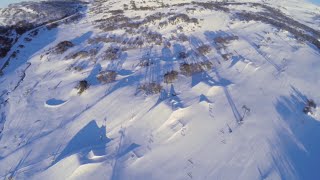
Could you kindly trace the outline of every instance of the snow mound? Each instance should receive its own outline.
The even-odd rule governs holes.
[[[52,98],[54,99],[50,99],[45,102],[45,106],[48,107],[52,107],[50,108],[54,107],[58,107],[63,106],[66,102],[67,104],[67,101],[56,99]]]
[[[270,0],[266,1],[254,0],[215,1],[189,0],[131,0],[91,0],[80,10],[81,2],[76,0],[69,1],[53,0],[40,3],[22,3],[0,11],[2,22],[9,25],[0,29],[0,109],[0,179],[75,179],[136,180],[143,179],[158,180],[167,179],[171,180],[240,179],[250,180],[263,179],[281,180],[318,179],[320,175],[319,169],[320,135],[319,106],[320,68],[320,28],[313,22],[319,15],[319,8],[301,0]],[[27,20],[15,25],[19,20]]]

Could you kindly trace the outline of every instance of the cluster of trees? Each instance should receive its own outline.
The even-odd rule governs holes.
[[[96,44],[101,42],[106,43],[113,43],[120,44],[124,45],[122,47],[123,50],[126,49],[141,47],[144,43],[144,41],[142,37],[140,36],[135,36],[129,37],[125,35],[112,35],[108,36],[101,36],[90,38],[88,41],[89,44]]]
[[[117,76],[117,72],[115,71],[103,71],[99,73],[97,77],[98,80],[102,83],[110,83],[115,81]]]
[[[10,51],[12,46],[18,39],[21,35],[30,30],[36,27],[33,24],[29,23],[26,21],[19,21],[17,24],[13,25],[4,26],[0,26],[0,58],[2,58],[6,56],[9,51]]]
[[[309,114],[307,113],[313,114],[313,108],[314,110],[317,106],[315,102],[311,99],[308,99],[304,108],[303,111],[305,114]]]
[[[74,59],[81,58],[85,58],[90,56],[90,53],[87,51],[82,50],[82,51],[77,52],[72,54],[73,55],[68,56],[68,58]]]
[[[163,13],[156,13],[151,15],[150,15],[141,20],[136,20],[135,21],[136,17],[132,18],[130,18],[122,14],[118,15],[115,15],[105,19],[95,20],[97,21],[94,22],[99,24],[96,26],[104,31],[113,31],[119,29],[125,29],[127,33],[131,34],[135,33],[140,35],[143,39],[139,38],[135,38],[132,43],[132,41],[127,41],[127,43],[131,43],[132,47],[134,45],[141,46],[146,42],[160,44],[162,43],[162,35],[159,33],[151,31],[143,32],[137,31],[142,28],[149,23],[152,23],[157,20],[161,20],[166,15]],[[126,39],[112,39],[108,38],[102,41],[108,40],[111,42],[112,41],[117,41],[117,43],[123,43],[127,44],[123,41]]]
[[[82,8],[83,8],[85,3],[75,0],[71,1],[51,1],[47,2],[43,1],[39,2],[25,2],[16,4],[0,10],[0,15],[3,19],[3,24],[0,28],[0,59],[6,57],[13,46],[21,36],[23,34],[31,30],[43,25],[63,18],[73,14],[77,12]],[[61,52],[64,51],[64,48],[67,48],[68,44],[60,44],[56,50]],[[37,30],[30,32],[29,35],[30,37],[34,37],[38,34]],[[15,51],[11,57],[15,57],[19,51]],[[57,27],[52,24],[47,29]],[[31,40],[28,36],[25,41],[29,41]],[[8,60],[5,64],[9,64]],[[78,18],[80,16],[74,16]],[[1,67],[2,69],[5,67]]]
[[[184,63],[180,64],[180,70],[183,75],[190,76],[196,73],[199,73],[207,70],[212,69],[213,65],[211,62],[207,61],[202,61],[204,62],[192,63]]]
[[[252,20],[259,21],[270,24],[280,29],[286,30],[294,35],[298,39],[304,40],[312,44],[320,49],[320,41],[317,39],[320,39],[320,31],[314,29],[291,18],[287,16],[278,9],[269,6],[264,4],[258,3],[246,3],[224,2],[193,2],[191,3],[202,7],[208,9],[217,10],[221,10],[227,12],[231,11],[226,6],[233,5],[250,5],[254,7],[262,7],[265,11],[257,13],[245,12],[239,12],[235,14],[243,20]]]
[[[168,84],[169,83],[174,83],[172,82],[178,78],[178,74],[180,74],[176,71],[172,70],[173,71],[170,71],[164,74],[164,82]]]
[[[76,89],[78,89],[78,94],[80,95],[86,90],[89,88],[89,83],[85,80],[81,80],[80,82],[79,80],[78,86],[77,84]]]
[[[224,45],[230,43],[231,41],[238,40],[239,38],[238,36],[234,36],[230,35],[232,36],[221,36],[214,38],[214,42],[217,44]]]
[[[254,3],[251,4],[254,6],[259,6],[265,9],[266,11],[267,12],[262,12],[259,14],[266,16],[271,17],[274,19],[290,25],[300,29],[300,30],[308,32],[319,38],[320,38],[320,31],[318,31],[310,27],[295,20],[287,16],[279,10],[272,7],[268,6],[264,4]]]
[[[160,93],[163,88],[161,85],[161,84],[154,82],[150,82],[152,83],[145,83],[140,85],[138,89],[143,91],[147,94],[156,94]]]
[[[111,46],[105,51],[104,58],[106,60],[115,60],[120,58],[121,54],[121,49],[118,47]]]
[[[5,57],[10,50],[11,49],[11,45],[13,44],[14,39],[4,36],[1,36],[0,34],[0,58],[1,58]]]
[[[230,12],[229,8],[225,7],[225,6],[230,4],[226,2],[194,2],[193,0],[192,4],[197,5],[206,9],[215,10],[227,12]]]
[[[70,48],[74,47],[74,44],[72,42],[68,41],[63,41],[59,43],[54,47],[54,48],[53,52],[57,54],[61,54],[65,52]]]
[[[149,10],[154,10],[155,8],[156,7],[144,6],[137,7],[134,0],[131,0],[130,2],[132,9],[137,11],[140,10],[144,11]]]
[[[252,20],[256,21],[260,21],[265,23],[270,24],[280,29],[285,30],[289,32],[295,36],[298,39],[304,40],[314,45],[319,49],[320,49],[320,41],[315,37],[306,32],[306,31],[299,29],[299,27],[295,27],[294,24],[290,24],[290,25],[284,22],[277,20],[272,17],[268,16],[268,17],[263,14],[254,13],[240,12],[241,13],[237,13],[237,15],[240,19],[248,21]]]
[[[9,26],[13,25],[17,25],[21,22],[23,22],[23,27],[25,27],[25,22],[33,25],[38,26],[47,22],[54,20],[61,19],[76,13],[81,9],[87,4],[80,1],[74,0],[72,1],[52,1],[30,2],[24,2],[13,5],[0,11],[0,16],[4,18],[4,23]]]
[[[197,51],[200,55],[204,55],[210,52],[211,51],[211,47],[208,45],[204,45],[206,44],[202,45],[198,47],[197,46]]]
[[[175,15],[171,17],[168,19],[169,23],[175,25],[180,22],[192,23],[196,24],[200,23],[199,22],[197,18],[190,18],[188,15],[184,14],[178,14],[176,15]]]

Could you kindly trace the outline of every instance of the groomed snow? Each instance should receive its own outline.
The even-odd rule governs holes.
[[[100,42],[92,44],[87,41],[100,36],[117,35],[121,37],[135,37],[121,29],[114,30],[110,33],[97,28],[95,20],[112,16],[108,13],[103,11],[99,14],[93,10],[97,8],[94,3],[89,5],[86,15],[81,20],[64,24],[52,29],[40,28],[39,33],[29,42],[24,41],[26,34],[19,39],[15,48],[23,44],[17,57],[11,60],[0,78],[0,126],[3,130],[0,134],[0,178],[52,180],[61,179],[148,179],[152,180],[219,179],[229,180],[240,179],[250,180],[261,179],[301,179],[316,180],[320,175],[318,165],[320,161],[320,110],[318,106],[311,115],[302,112],[308,98],[312,99],[320,107],[320,60],[320,50],[309,43],[299,41],[286,31],[276,28],[269,24],[251,21],[247,22],[236,19],[226,12],[198,8],[187,15],[200,19],[198,25],[183,24],[169,25],[164,28],[157,27],[161,20],[148,24],[148,29],[163,34],[165,41],[178,35],[177,26],[183,26],[182,32],[188,36],[188,40],[183,42],[172,40],[170,48],[162,45],[129,49],[123,52],[117,60],[103,60],[103,53],[112,45],[118,45],[112,42]],[[174,83],[169,84],[163,83],[163,75],[170,70],[180,71],[179,66],[182,62],[176,57],[182,49],[191,53],[202,43],[211,46],[211,51],[203,57],[187,60],[197,62],[206,59],[212,63],[213,67],[203,72],[187,76],[180,73]],[[311,15],[305,11],[319,14],[317,6],[301,1],[268,1],[272,6],[286,9],[285,14],[290,14],[300,22],[320,31],[316,24],[310,25]],[[184,5],[141,11],[128,10],[123,13],[130,17],[151,15],[157,12],[176,12],[187,13]],[[155,82],[162,84],[163,90],[158,94],[146,94],[138,88],[142,83]],[[99,73],[109,70],[117,71],[118,75],[111,83],[102,83],[97,80]],[[53,53],[52,48],[62,41],[70,41],[75,45],[62,54]],[[130,1],[109,0],[103,3],[99,8],[120,9]],[[239,38],[220,48],[214,42],[215,38],[234,35]],[[98,53],[93,57],[85,57],[67,58],[80,51],[89,51],[98,48]],[[80,96],[76,87],[81,80],[87,80],[90,85]],[[248,6],[229,6],[229,8],[254,12],[259,10]],[[139,64],[146,54],[153,64],[145,67]],[[191,1],[163,1],[170,5]],[[228,61],[223,58],[223,54],[230,54]],[[158,5],[156,1],[149,6]]]

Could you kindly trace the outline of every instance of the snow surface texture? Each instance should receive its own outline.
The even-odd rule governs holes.
[[[41,21],[40,25],[18,36],[7,55],[1,60],[0,93],[0,179],[110,179],[114,180],[139,179],[162,180],[211,179],[254,179],[303,179],[314,180],[319,179],[320,145],[320,96],[319,92],[320,82],[320,45],[319,7],[300,0],[240,1],[224,3],[185,0],[143,1],[96,0],[89,3],[85,9],[75,11],[65,16]]]

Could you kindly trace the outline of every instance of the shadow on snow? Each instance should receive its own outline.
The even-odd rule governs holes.
[[[320,122],[311,116],[303,113],[303,109],[305,106],[307,99],[305,95],[298,90],[292,87],[292,94],[288,97],[282,96],[278,99],[275,106],[277,111],[287,127],[278,129],[278,134],[282,148],[283,154],[287,155],[294,172],[297,176],[297,179],[313,179],[316,177],[320,177],[320,172],[318,167],[320,160],[320,145],[319,141],[320,137]]]

